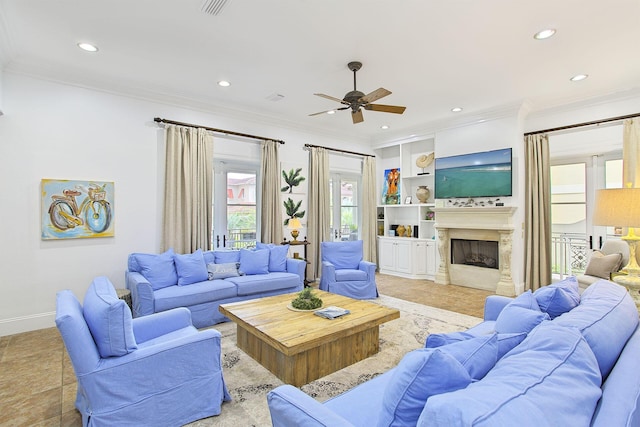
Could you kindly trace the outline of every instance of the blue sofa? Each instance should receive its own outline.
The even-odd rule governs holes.
[[[424,348],[407,353],[395,368],[323,403],[318,402],[295,387],[285,385],[272,390],[267,397],[274,427],[297,426],[496,426],[511,425],[539,427],[548,426],[640,426],[640,370],[636,368],[640,353],[640,336],[636,306],[625,288],[604,279],[594,283],[580,295],[575,277],[566,281],[523,294],[515,299],[492,295],[486,300],[484,322],[464,332],[429,335]]]
[[[256,250],[243,249],[239,250],[207,251],[198,250],[191,254],[179,255],[170,250],[160,254],[131,253],[128,258],[128,268],[125,274],[126,286],[131,291],[133,316],[138,317],[168,310],[178,307],[185,307],[190,310],[194,326],[198,328],[209,326],[230,320],[219,312],[218,308],[221,304],[299,291],[303,289],[305,261],[286,257],[288,246],[259,244]]]

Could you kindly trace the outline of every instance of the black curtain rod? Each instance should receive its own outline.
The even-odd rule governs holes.
[[[375,157],[375,155],[365,154],[351,151],[321,146],[309,144],[305,144],[304,147],[307,148],[323,148],[327,150],[332,151],[344,153],[358,156],[367,157]]]
[[[627,119],[632,118],[640,117],[640,112],[635,114],[615,117],[594,121],[575,124],[560,127],[541,130],[530,132],[525,133],[524,136],[534,135],[536,134],[547,133],[575,128],[588,126],[623,120]]]
[[[254,139],[268,141],[266,140],[271,140],[277,142],[284,145],[286,141],[269,138],[247,134],[226,130],[220,129],[197,125],[176,121],[165,119],[160,118],[156,117],[153,121],[160,123],[174,124],[175,125],[190,127],[201,128],[214,132]]]

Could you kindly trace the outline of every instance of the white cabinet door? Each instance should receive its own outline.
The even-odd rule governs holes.
[[[411,274],[412,266],[412,256],[411,252],[412,245],[410,241],[402,241],[400,240],[395,243],[396,261],[396,271],[403,273]]]
[[[395,244],[393,240],[392,239],[379,239],[379,270],[396,270],[396,261],[395,263],[396,255]]]
[[[427,266],[428,262],[427,255],[427,242],[413,242],[412,258],[413,270],[413,274],[420,275],[427,275]]]

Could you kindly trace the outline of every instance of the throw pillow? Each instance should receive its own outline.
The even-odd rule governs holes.
[[[85,295],[83,306],[83,314],[102,358],[125,355],[138,348],[133,332],[131,311],[123,300],[118,299],[115,289],[107,278],[101,276],[94,279]]]
[[[507,333],[497,334],[498,350],[497,359],[499,360],[517,346],[526,338],[527,334],[526,332],[522,332],[518,333]]]
[[[622,254],[618,253],[615,254],[605,255],[601,252],[596,250],[592,252],[584,274],[603,278],[609,280],[610,278],[610,273],[618,271],[622,260]]]
[[[208,280],[223,279],[230,277],[236,277],[240,275],[238,270],[240,263],[228,263],[222,264],[208,263],[207,266],[208,276]]]
[[[286,266],[287,260],[287,256],[289,247],[288,245],[284,245],[266,244],[258,242],[256,245],[256,249],[261,250],[265,249],[269,250],[269,272],[286,272],[287,270]]]
[[[434,348],[439,347],[450,344],[468,340],[469,339],[476,338],[477,336],[465,331],[458,331],[460,332],[442,333],[436,333],[428,335],[425,342],[425,348]]]
[[[214,263],[218,264],[237,262],[241,261],[240,260],[240,250],[218,250],[213,251],[214,259]]]
[[[488,335],[476,335],[463,331],[462,332],[442,333],[430,334],[427,338],[425,344],[425,348],[434,348],[456,343]],[[520,333],[505,333],[497,334],[497,360],[501,359],[508,352],[523,341],[527,334],[525,331]]]
[[[507,305],[500,313],[495,324],[495,331],[500,334],[505,333],[528,333],[544,320],[550,320],[549,314],[517,306],[511,306]]]
[[[558,282],[554,283],[550,285],[542,287],[537,290],[533,294],[537,301],[541,311],[548,313],[551,319],[571,310],[580,304],[580,299],[579,286],[576,277],[572,276]]]
[[[466,369],[456,358],[439,348],[434,349],[420,349],[409,352],[405,355],[397,366],[384,391],[382,403],[382,409],[378,421],[378,426],[400,426],[415,425],[429,397],[467,387],[473,380]]]
[[[540,308],[531,290],[527,290],[527,291],[521,294],[508,304],[505,308],[511,306],[521,307],[532,310],[540,311]]]
[[[204,281],[208,280],[208,273],[202,250],[200,249],[191,254],[175,255],[174,259],[178,276],[178,285],[182,286]]]
[[[269,274],[269,250],[256,250],[240,249],[240,268],[241,274],[251,275],[260,274]]]
[[[174,261],[174,249],[170,249],[161,254],[135,254],[134,256],[140,268],[140,272],[151,285],[154,290],[178,284],[178,278]]]
[[[497,334],[493,333],[440,347],[441,350],[452,356],[463,365],[473,380],[481,380],[497,362],[498,346]]]

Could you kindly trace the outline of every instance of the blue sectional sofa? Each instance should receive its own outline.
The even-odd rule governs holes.
[[[638,311],[626,289],[603,279],[591,285],[580,295],[575,277],[565,281],[523,294],[514,299],[490,295],[485,305],[484,322],[464,332],[429,335],[424,348],[407,353],[395,368],[323,403],[318,402],[295,387],[285,385],[272,390],[267,397],[274,427],[295,426],[447,426],[499,426],[516,425],[520,427],[569,426],[640,426],[640,370],[636,368],[640,353],[640,333],[638,329]]]
[[[219,312],[218,308],[220,304],[300,291],[303,287],[305,261],[286,257],[288,246],[259,244],[256,250],[243,249],[239,250],[209,251],[198,250],[191,254],[179,255],[170,250],[160,254],[131,253],[128,258],[128,268],[125,274],[127,288],[131,291],[133,316],[138,317],[168,310],[178,307],[187,307],[191,312],[193,324],[197,329],[230,320]]]

